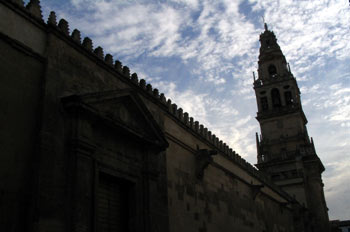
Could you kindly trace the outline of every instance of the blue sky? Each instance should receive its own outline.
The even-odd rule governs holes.
[[[325,193],[331,219],[350,219],[350,155],[350,9],[348,1],[336,1],[320,0],[316,1],[270,0],[132,0],[41,0],[44,18],[54,9],[59,19],[64,18],[69,22],[71,31],[75,28],[79,29],[83,35],[92,38],[95,47],[102,46],[105,53],[110,53],[139,76],[158,89],[216,135],[252,164],[256,163],[255,132],[260,131],[256,116],[256,102],[252,86],[253,80],[252,72],[256,71],[259,48],[259,35],[263,30],[262,16],[275,34],[301,90],[303,107],[309,122],[308,127],[309,135],[313,137],[317,152],[326,167],[323,177],[325,185]]]

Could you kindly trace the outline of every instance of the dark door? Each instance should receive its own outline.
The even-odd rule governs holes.
[[[128,191],[129,193],[128,185],[120,179],[101,173],[99,176],[99,184],[97,198],[97,205],[98,211],[97,218],[98,228],[98,232],[128,232],[129,216],[129,206]]]

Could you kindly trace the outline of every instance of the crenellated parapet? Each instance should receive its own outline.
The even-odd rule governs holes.
[[[44,22],[41,8],[40,1],[41,0],[30,0],[27,5],[25,5],[23,0],[3,0],[3,1],[11,3],[16,7],[22,10],[26,13],[30,15],[37,20],[41,22]]]
[[[106,56],[103,48],[99,46],[95,48],[92,40],[88,37],[82,38],[81,33],[78,29],[74,29],[70,33],[69,22],[62,18],[58,22],[56,14],[54,11],[50,12],[47,22],[45,23],[43,19],[42,12],[39,0],[30,0],[28,4],[25,6],[22,0],[7,0],[8,3],[29,15],[35,20],[46,26],[74,44],[81,47],[83,51],[98,59],[100,62],[105,64],[108,69],[113,70],[116,76],[120,77],[127,82],[147,98],[159,105],[180,125],[188,130],[207,144],[213,149],[244,169],[252,175],[265,182],[271,183],[268,178],[249,163],[206,127],[198,121],[197,121],[181,108],[178,108],[177,104],[173,103],[171,99],[167,99],[165,95],[137,75],[137,73],[131,73],[131,72],[128,66],[124,66],[119,60],[114,60],[113,56],[107,53]]]

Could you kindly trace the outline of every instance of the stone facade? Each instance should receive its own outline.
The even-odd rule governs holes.
[[[277,231],[290,232],[309,231],[308,209],[272,182],[268,176],[248,163],[206,128],[142,79],[108,54],[104,55],[102,47],[94,48],[90,38],[81,39],[79,30],[70,31],[68,22],[61,18],[58,23],[53,11],[46,24],[42,18],[39,0],[31,0],[26,7],[21,0],[0,0],[0,68],[1,72],[0,127],[0,231],[24,231],[76,232],[128,231],[132,232],[145,231],[189,231],[207,232],[214,231]]]

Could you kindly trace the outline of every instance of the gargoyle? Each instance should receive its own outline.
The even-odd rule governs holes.
[[[217,154],[217,152],[216,150],[200,149],[197,145],[197,150],[195,155],[196,159],[196,174],[197,178],[202,179],[203,177],[204,172],[205,168],[209,165],[209,163],[213,161],[212,156]]]
[[[253,199],[255,200],[259,193],[261,193],[261,189],[265,186],[263,185],[254,185],[252,184],[250,185],[252,189]]]

